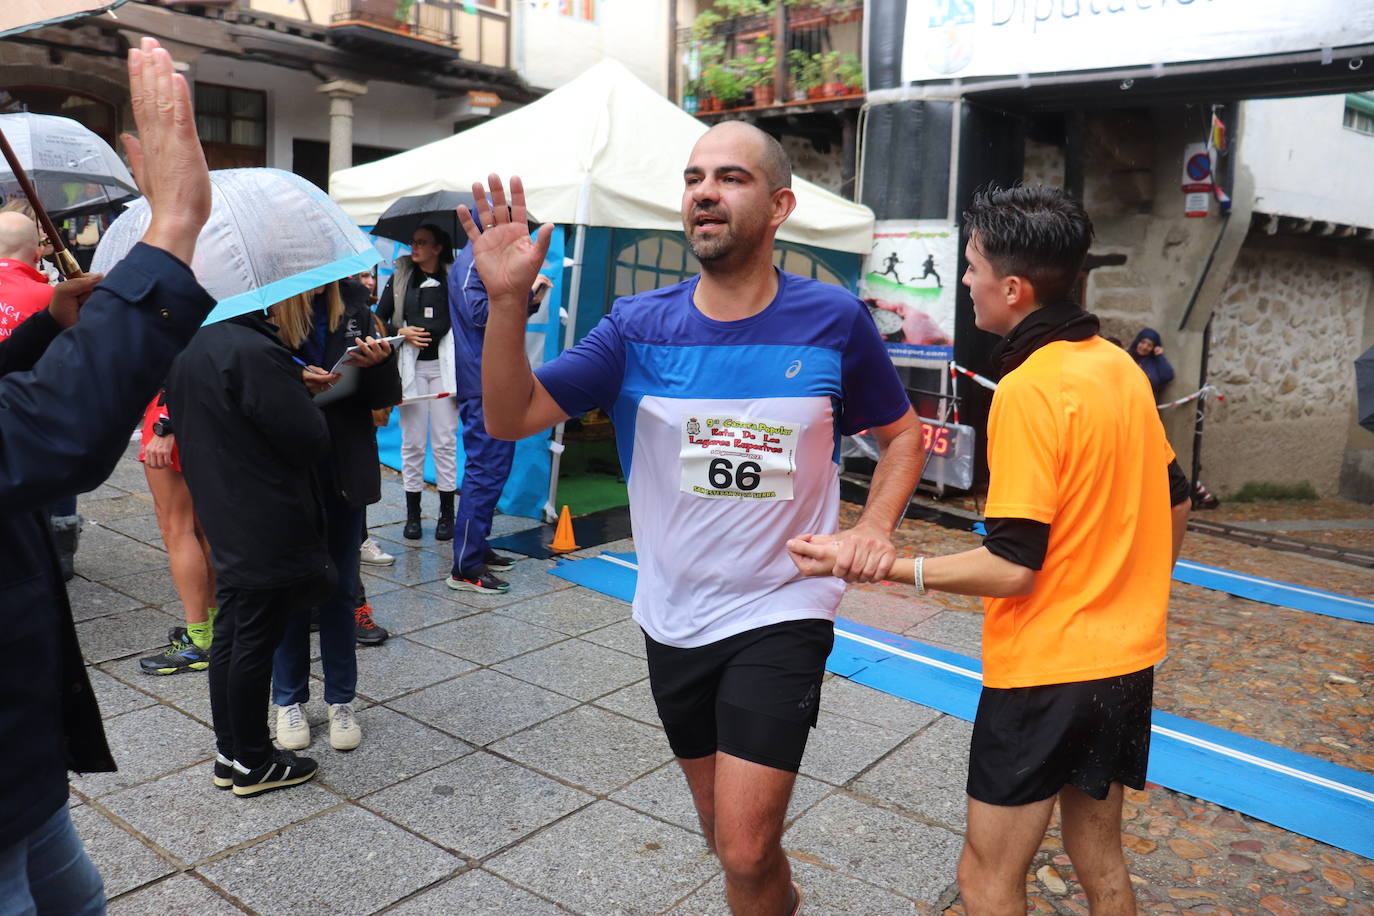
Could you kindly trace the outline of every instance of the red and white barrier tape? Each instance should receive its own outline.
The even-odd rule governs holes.
[[[441,392],[417,396],[403,399],[400,403],[402,405],[431,400],[446,398],[456,396],[451,392]]]
[[[1215,386],[1208,385],[1187,396],[1165,403],[1156,404],[1158,409],[1164,409],[1182,405],[1209,396],[1215,397],[1217,401],[1224,402],[1225,398]],[[992,390],[996,390],[998,384],[951,361],[950,366],[951,374],[957,371],[983,387]]]
[[[1219,401],[1225,401],[1225,397],[1214,386],[1208,385],[1202,387],[1197,391],[1184,397],[1176,399],[1170,402],[1157,404],[1157,408],[1163,409],[1181,405],[1210,395],[1214,397]]]

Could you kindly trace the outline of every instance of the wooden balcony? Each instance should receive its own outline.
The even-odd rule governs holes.
[[[510,16],[508,0],[486,0],[474,5],[455,0],[333,0],[333,10],[329,22],[331,34],[339,44],[361,52],[400,56],[418,55],[432,59],[459,59],[505,68],[509,67]]]

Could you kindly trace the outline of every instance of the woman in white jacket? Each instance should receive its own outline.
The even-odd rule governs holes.
[[[450,236],[437,225],[424,224],[412,232],[411,253],[394,261],[395,271],[378,302],[377,311],[390,328],[405,336],[408,344],[400,349],[399,367],[404,399],[456,391],[455,357],[447,295],[447,268],[454,260]],[[414,540],[421,539],[421,498],[426,445],[432,446],[440,504],[434,538],[441,541],[452,540],[456,478],[457,401],[452,397],[441,397],[400,405],[402,477],[407,503],[407,518],[402,536]]]

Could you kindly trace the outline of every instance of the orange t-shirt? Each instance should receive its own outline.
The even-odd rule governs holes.
[[[990,483],[985,515],[995,518],[1026,518],[1051,525],[1046,558],[1030,595],[984,599],[983,655],[984,685],[997,689],[1100,679],[1141,670],[1164,658],[1166,639],[1166,614],[1171,575],[1171,519],[1167,466],[1175,455],[1166,440],[1148,381],[1124,350],[1095,336],[1082,342],[1056,341],[1043,346],[1003,379],[994,395],[988,428]]]

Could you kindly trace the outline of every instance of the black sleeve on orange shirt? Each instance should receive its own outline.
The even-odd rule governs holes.
[[[993,554],[1018,565],[1037,571],[1043,567],[1047,551],[1050,528],[1049,524],[1023,518],[989,518],[984,522],[987,532],[983,545]]]
[[[1174,506],[1191,499],[1191,489],[1188,479],[1182,470],[1176,459],[1172,459],[1168,466],[1169,491],[1170,495],[1170,505]]]

